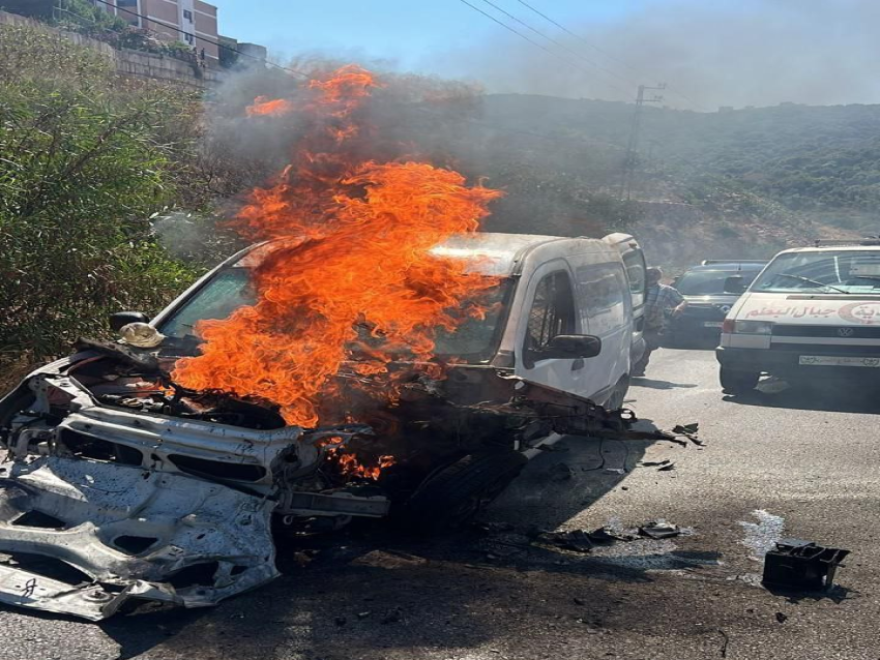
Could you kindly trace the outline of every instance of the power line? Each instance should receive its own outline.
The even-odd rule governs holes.
[[[587,71],[584,68],[563,57],[557,53],[549,49],[512,27],[488,13],[476,6],[465,0],[459,0],[463,3],[526,41],[554,57],[582,71]],[[613,85],[619,91],[625,91]],[[541,33],[530,27],[534,32]],[[545,36],[551,41],[553,40]],[[514,17],[515,20],[519,20]]]
[[[513,28],[494,17],[488,13],[477,7],[466,0],[459,0],[476,11],[482,14],[499,25],[535,46],[555,57],[559,57],[557,54]]]
[[[601,71],[628,84],[635,85],[635,83],[606,68],[594,61],[587,58],[558,41],[538,30],[509,12],[495,4],[490,0],[482,0],[487,4],[493,7],[498,11],[560,48],[577,58],[582,60]],[[617,90],[626,93],[625,91],[615,86]]]
[[[533,12],[571,36],[613,61],[625,67],[634,73],[640,73],[634,67],[595,45],[581,36],[570,30],[560,23],[556,21],[524,0],[516,0],[521,4]],[[691,104],[692,106],[706,110],[703,106],[687,96],[671,87],[667,87],[667,89]]]
[[[579,35],[575,33],[523,0],[516,0],[530,10],[546,20],[566,33],[592,48],[612,60],[626,67],[635,73],[638,73],[632,66],[623,61],[616,58],[607,52],[594,45]]]

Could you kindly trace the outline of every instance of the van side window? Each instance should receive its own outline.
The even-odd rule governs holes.
[[[562,270],[546,276],[538,283],[532,305],[529,311],[523,358],[526,367],[531,368],[536,360],[540,358],[540,351],[545,348],[553,337],[564,334],[573,334],[575,330],[575,307],[571,284],[568,274]]]
[[[583,307],[586,312],[591,333],[599,327],[597,323],[615,328],[616,324],[624,322],[625,302],[629,288],[629,282],[620,266],[612,264],[597,264],[578,268],[575,273],[584,296],[585,303]]]
[[[644,297],[647,289],[645,260],[641,251],[632,251],[624,255],[623,259],[626,271],[630,291],[633,296],[633,300],[634,306],[639,307],[644,303]]]

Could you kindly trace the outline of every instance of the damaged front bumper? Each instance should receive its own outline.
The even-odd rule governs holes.
[[[98,621],[109,616],[130,599],[145,599],[192,607],[210,606],[225,598],[259,586],[277,577],[270,522],[274,501],[187,476],[156,472],[133,467],[48,456],[26,461],[6,462],[0,465],[0,554],[6,561],[0,564],[0,602]]]
[[[67,363],[57,363],[34,373],[0,405],[7,437],[6,450],[0,448],[0,602],[95,620],[110,616],[131,599],[151,600],[190,607],[206,606],[268,582],[278,575],[271,529],[273,512],[292,517],[324,516],[339,520],[353,515],[380,517],[388,513],[389,500],[374,492],[362,497],[344,488],[322,489],[313,478],[323,460],[327,438],[342,446],[353,434],[370,432],[364,425],[347,425],[307,431],[299,427],[255,429],[141,413],[100,405],[81,384],[64,372]]]

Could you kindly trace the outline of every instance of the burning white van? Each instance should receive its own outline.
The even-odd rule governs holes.
[[[0,440],[7,456],[0,466],[0,560],[0,602],[101,620],[130,598],[152,599],[192,606],[209,605],[275,577],[271,523],[285,527],[331,530],[357,517],[384,517],[394,508],[406,525],[434,529],[464,520],[501,491],[539,448],[565,433],[624,436],[632,418],[619,410],[627,391],[634,330],[632,286],[619,250],[601,240],[501,234],[476,234],[452,239],[434,248],[435,257],[466,260],[475,272],[498,281],[484,302],[487,312],[435,337],[436,370],[416,369],[404,346],[393,364],[396,395],[383,406],[360,406],[374,394],[358,363],[377,334],[367,327],[333,380],[348,406],[344,419],[313,428],[288,424],[273,402],[213,390],[184,388],[172,378],[177,361],[199,353],[198,323],[221,318],[252,302],[251,269],[268,247],[243,251],[209,273],[152,320],[132,311],[115,315],[112,322],[128,341],[79,341],[77,354],[35,371],[0,402]]]
[[[866,240],[856,243],[817,241],[815,247],[786,250],[776,255],[735,304],[724,321],[721,342],[716,354],[721,366],[720,379],[724,392],[742,394],[755,388],[762,374],[811,379],[844,374],[865,374],[880,367],[880,240]],[[730,277],[727,288],[736,293],[739,284]]]

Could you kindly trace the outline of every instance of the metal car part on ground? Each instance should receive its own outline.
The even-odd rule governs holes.
[[[268,582],[278,576],[269,524],[274,501],[199,479],[133,467],[53,455],[6,462],[0,467],[0,554],[0,602],[98,621],[111,615],[130,599],[144,599],[192,607],[206,606]]]

